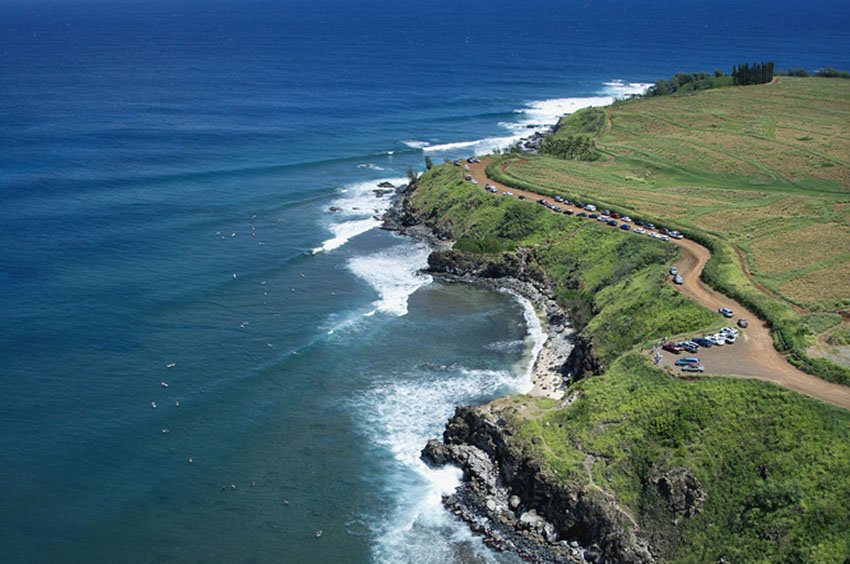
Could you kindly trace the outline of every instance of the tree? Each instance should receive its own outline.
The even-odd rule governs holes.
[[[426,155],[424,158],[425,166],[426,166],[426,170],[430,170],[433,168],[434,164],[430,156]]]
[[[416,172],[413,168],[412,166],[407,168],[407,172],[406,174],[409,181],[410,186],[411,185],[415,184],[418,178],[418,176]]]

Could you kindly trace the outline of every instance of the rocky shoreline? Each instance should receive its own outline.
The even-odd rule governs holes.
[[[474,407],[458,407],[443,436],[443,442],[433,439],[423,448],[422,459],[431,466],[455,465],[463,469],[464,481],[456,492],[443,498],[444,505],[456,516],[469,524],[472,531],[483,536],[485,544],[496,550],[513,552],[529,562],[601,562],[613,556],[626,556],[623,551],[602,551],[593,539],[597,537],[575,531],[591,531],[584,517],[575,517],[559,508],[558,500],[571,499],[573,507],[588,513],[584,499],[585,491],[566,492],[544,475],[533,460],[513,451],[507,440],[511,432],[504,422],[491,405]],[[530,251],[521,249],[495,259],[470,256],[453,250],[453,242],[446,233],[441,233],[418,219],[408,205],[411,187],[399,187],[393,204],[384,217],[382,228],[417,238],[428,243],[433,250],[428,260],[427,273],[443,280],[481,285],[500,291],[512,292],[531,302],[546,334],[546,339],[532,369],[532,396],[552,398],[566,404],[576,400],[575,394],[566,397],[567,386],[574,376],[596,368],[585,342],[575,346],[574,333],[565,312],[555,301],[547,281],[532,264]],[[613,510],[599,518],[606,523],[619,522],[620,512]],[[632,561],[651,561],[639,557],[625,559]],[[553,512],[561,517],[552,519]]]
[[[571,366],[570,359],[574,346],[574,333],[565,312],[555,301],[551,291],[545,280],[528,264],[530,253],[521,250],[516,253],[518,260],[513,260],[513,255],[505,255],[502,261],[497,263],[486,260],[477,260],[452,250],[453,240],[416,219],[407,205],[409,186],[398,188],[393,204],[384,217],[382,228],[413,237],[426,242],[432,249],[425,272],[434,277],[445,281],[473,284],[513,294],[531,303],[545,333],[545,340],[531,370],[531,395],[559,400],[564,396],[566,387],[573,373],[564,368]]]

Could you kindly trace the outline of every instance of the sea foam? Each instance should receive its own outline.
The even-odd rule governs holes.
[[[463,545],[477,557],[476,561],[493,561],[493,556],[478,538],[473,536],[466,525],[452,518],[442,506],[442,497],[455,491],[460,482],[461,471],[451,466],[434,470],[420,460],[420,451],[429,438],[439,436],[455,405],[474,403],[510,390],[518,391],[520,377],[509,371],[470,369],[459,367],[445,373],[426,372],[402,375],[379,383],[356,398],[357,412],[367,414],[359,426],[371,444],[388,452],[394,465],[385,480],[379,484],[383,495],[391,499],[393,510],[384,516],[376,528],[375,560],[381,562],[455,562],[457,546]]]
[[[332,217],[344,220],[338,223],[330,223],[327,227],[334,237],[324,241],[321,246],[314,248],[311,253],[315,254],[324,251],[331,251],[342,246],[351,239],[382,224],[380,218],[387,210],[391,204],[391,198],[387,195],[379,197],[375,192],[380,182],[388,182],[394,185],[405,185],[408,179],[401,177],[360,182],[348,185],[340,190],[340,196],[333,200],[329,205],[340,210]]]
[[[370,284],[379,293],[379,299],[373,303],[377,311],[403,317],[407,312],[408,298],[419,288],[431,282],[432,278],[419,272],[426,265],[430,249],[426,244],[407,242],[374,254],[355,257],[349,260],[348,267],[355,274]]]
[[[629,82],[617,79],[603,83],[600,92],[595,96],[555,98],[528,102],[524,107],[513,111],[518,115],[516,121],[500,122],[499,125],[509,131],[510,135],[489,137],[480,139],[439,144],[430,144],[421,148],[427,153],[452,153],[466,148],[470,154],[485,154],[509,148],[521,139],[534,133],[547,130],[558,121],[561,116],[573,113],[584,108],[610,105],[616,100],[629,95],[642,93],[651,84]],[[403,141],[410,146],[417,142]]]

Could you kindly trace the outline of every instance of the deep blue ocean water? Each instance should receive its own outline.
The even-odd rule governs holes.
[[[387,202],[372,191],[379,181],[400,182],[409,165],[421,169],[424,153],[439,161],[490,149],[569,109],[610,99],[680,70],[729,69],[735,63],[773,58],[779,66],[850,68],[850,6],[845,2],[637,2],[375,1],[369,2],[77,1],[0,1],[0,485],[0,562],[476,562],[512,560],[491,553],[440,508],[439,496],[458,480],[455,471],[428,471],[417,459],[426,439],[437,435],[456,404],[482,401],[522,389],[539,330],[525,305],[508,295],[436,282],[417,274],[429,251],[418,243],[374,229]]]

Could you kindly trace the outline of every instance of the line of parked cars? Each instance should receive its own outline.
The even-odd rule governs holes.
[[[599,212],[596,205],[568,199],[556,194],[552,199],[557,203],[551,204],[544,198],[536,200],[542,205],[558,213],[562,213],[573,216],[574,212],[570,207],[562,208],[559,204],[576,207],[583,211],[574,214],[577,217],[594,219],[625,231],[631,231],[641,235],[645,234],[652,238],[657,238],[663,241],[667,241],[671,239],[681,239],[685,237],[678,231],[670,230],[665,227],[657,227],[652,223],[622,215],[617,212],[606,209]],[[453,162],[457,166],[463,166],[466,180],[475,184],[479,183],[467,172],[470,170],[468,165],[464,165],[459,159]],[[496,187],[487,183],[484,188],[491,193],[498,193]],[[480,159],[471,157],[465,160],[469,163],[481,163]],[[508,196],[513,196],[513,192],[505,191],[501,194]],[[519,199],[527,199],[522,194]],[[636,226],[633,230],[632,223]]]

